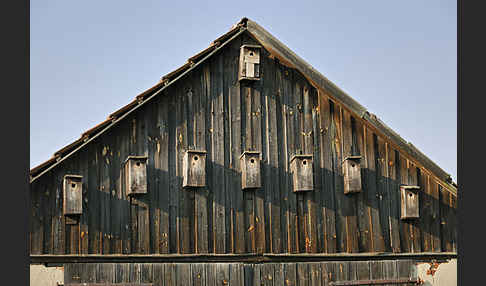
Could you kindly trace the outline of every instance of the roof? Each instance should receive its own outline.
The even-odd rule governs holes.
[[[79,139],[55,152],[53,157],[30,170],[31,183],[50,170],[119,122],[129,114],[136,110],[176,81],[205,61],[220,49],[242,33],[247,31],[274,56],[282,63],[301,72],[306,79],[317,88],[326,91],[330,97],[337,101],[350,111],[367,122],[410,156],[416,159],[420,164],[446,183],[449,190],[456,194],[456,185],[452,181],[451,176],[442,169],[410,143],[406,141],[384,123],[375,115],[370,112],[292,51],[255,22],[247,18],[243,18],[237,24],[233,25],[229,31],[213,41],[209,47],[189,58],[186,63],[179,68],[162,77],[158,83],[135,97],[134,100],[108,116],[106,120],[81,134]]]

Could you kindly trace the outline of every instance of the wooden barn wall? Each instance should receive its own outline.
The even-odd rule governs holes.
[[[254,44],[255,40],[244,34],[217,54],[110,130],[31,184],[31,200],[32,204],[30,245],[32,254],[96,254],[233,253],[306,253],[363,252],[447,252],[456,250],[456,197],[443,190],[437,179],[426,170],[415,166],[412,159],[401,153],[382,137],[329,98],[325,93],[312,87],[298,72],[280,63],[264,50],[261,65],[261,80],[253,83],[238,83],[237,76],[239,49],[242,44]],[[122,163],[128,155],[148,155],[148,195],[127,199],[123,181]],[[182,189],[182,160],[184,151],[190,149],[207,150],[207,188]],[[83,212],[76,224],[68,224],[62,212],[62,181],[65,174],[83,175]],[[290,172],[290,157],[295,154],[313,154],[315,191],[293,193]],[[262,189],[241,191],[239,156],[245,150],[262,151]],[[363,192],[344,196],[341,162],[347,155],[361,155]],[[399,184],[420,185],[420,219],[413,221],[400,221]]]
[[[334,282],[341,281],[400,279],[417,279],[416,262],[412,260],[383,260],[379,261],[356,261],[281,263],[247,264],[241,263],[78,263],[64,264],[64,286],[84,285],[80,283],[114,283],[132,283],[138,285],[143,284],[156,286],[171,285],[262,285],[270,286],[275,285],[289,285],[324,286]],[[400,285],[417,285],[414,283],[403,283]],[[397,285],[391,283],[385,285]]]

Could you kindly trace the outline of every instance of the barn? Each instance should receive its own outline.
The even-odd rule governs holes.
[[[443,274],[443,285],[455,285],[457,189],[450,176],[421,152],[252,20],[244,18],[222,36],[125,106],[109,115],[107,119],[81,135],[79,139],[56,152],[52,158],[30,170],[30,260],[31,274],[38,285],[55,285],[43,280],[46,275],[59,275],[57,285],[396,285],[437,285]]]

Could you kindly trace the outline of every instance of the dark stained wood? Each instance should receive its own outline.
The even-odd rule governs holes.
[[[297,275],[299,283],[297,284],[300,286],[310,286],[310,280],[308,266],[310,266],[306,263],[297,263]]]
[[[432,202],[430,189],[428,181],[429,181],[429,175],[423,172],[422,168],[420,171],[420,177],[419,184],[421,192],[420,193],[419,209],[421,218],[420,223],[420,227],[422,231],[422,235],[421,246],[423,251],[430,252],[432,251],[432,238],[430,226],[432,220]]]
[[[343,188],[343,181],[341,165],[342,159],[342,149],[341,108],[332,102],[330,106],[331,118],[330,128],[329,130],[332,142],[330,150],[331,149],[333,164],[334,188],[333,187],[335,202],[336,222],[337,252],[348,252],[349,250],[347,243],[347,222],[346,215],[349,209],[345,208],[346,204],[347,196],[344,195]]]
[[[441,237],[441,247],[442,251],[452,251],[451,228],[451,223],[453,223],[449,220],[450,204],[450,193],[444,189],[439,183],[438,187],[439,191],[440,205],[440,221],[441,229],[440,227]]]
[[[224,132],[223,113],[224,109],[223,102],[223,59],[220,57],[211,61],[211,97],[211,110],[212,116],[211,135],[212,141],[211,146],[212,176],[212,186],[211,188],[213,195],[212,217],[213,221],[213,240],[215,253],[225,253],[226,249],[226,228],[225,224],[226,220],[224,184],[224,152],[225,148],[224,143]]]
[[[36,189],[39,191],[35,192],[31,192],[31,196],[30,200],[31,204],[30,237],[30,253],[35,254],[42,254],[43,250],[44,228],[44,216],[43,207],[48,204],[43,201],[46,196],[45,193],[46,191],[45,186],[42,185],[43,182],[34,182],[30,187],[35,190]]]
[[[282,226],[281,213],[283,209],[280,202],[281,194],[283,187],[284,174],[279,170],[283,167],[282,152],[282,121],[281,94],[279,90],[281,82],[281,74],[276,69],[275,61],[269,58],[267,53],[264,49],[261,54],[262,64],[262,73],[266,76],[262,77],[263,92],[262,97],[264,109],[263,113],[264,117],[265,132],[263,132],[263,146],[262,153],[265,161],[263,166],[264,174],[265,210],[265,215],[266,249],[271,252],[277,253],[281,252],[287,237],[282,235]],[[279,74],[279,79],[277,83],[277,71]]]
[[[388,170],[387,175],[387,184],[389,199],[389,210],[388,218],[390,225],[390,245],[392,252],[396,253],[400,252],[400,242],[399,221],[400,213],[399,186],[399,179],[397,176],[398,173],[397,168],[397,158],[398,152],[390,147],[387,143],[386,149],[387,155],[387,166]]]
[[[331,147],[333,143],[330,135],[331,121],[330,102],[327,96],[319,91],[320,132],[320,155],[321,159],[320,163],[322,182],[321,202],[320,207],[323,220],[324,220],[323,224],[323,252],[330,253],[336,252],[336,233],[335,214],[334,187],[332,171],[333,171],[333,165]]]
[[[358,224],[356,212],[357,197],[351,194],[342,197],[342,205],[343,209],[342,211],[346,221],[346,252],[358,252],[359,250],[358,244],[359,236]],[[341,170],[341,174],[344,174],[343,165],[342,163],[346,157],[353,155],[356,149],[356,141],[353,145],[352,122],[351,115],[345,110],[341,109],[341,119],[342,141],[342,154],[337,163],[339,164],[338,169]],[[345,194],[344,185],[344,177],[343,180],[343,194]]]
[[[178,247],[178,253],[191,253],[191,241],[193,237],[190,226],[191,222],[193,207],[191,203],[191,198],[192,190],[183,188],[183,178],[184,174],[183,165],[184,157],[189,147],[188,143],[189,139],[188,132],[188,121],[187,110],[188,106],[187,101],[187,86],[180,84],[177,91],[176,98],[177,111],[176,118],[176,150],[177,158],[176,162],[177,188],[179,199],[179,206],[177,219]]]
[[[286,286],[294,286],[298,285],[297,274],[297,268],[295,263],[285,263],[287,264],[283,264],[284,282]]]
[[[290,192],[291,185],[290,166],[289,146],[292,142],[293,137],[289,135],[291,123],[289,119],[289,104],[290,100],[288,94],[287,83],[285,86],[283,79],[285,76],[285,71],[275,61],[275,83],[274,92],[281,106],[281,112],[279,112],[279,120],[277,122],[277,134],[278,138],[281,138],[278,151],[281,156],[279,156],[279,165],[282,171],[283,172],[279,172],[281,188],[281,195],[280,199],[281,211],[281,223],[282,245],[282,252],[291,252],[295,245],[295,232],[290,229],[292,220],[291,208],[291,199],[295,197]]]
[[[65,164],[61,164],[59,172],[53,176],[54,184],[54,192],[55,200],[54,209],[55,211],[52,220],[53,254],[66,254],[66,239],[65,218],[62,211],[63,207],[63,197],[62,193],[63,185],[63,173],[66,172],[66,162]]]
[[[322,252],[325,247],[323,228],[324,221],[323,220],[321,204],[322,205],[323,190],[322,186],[321,157],[320,134],[319,101],[319,95],[318,91],[314,91],[314,94],[312,98],[312,123],[313,127],[312,134],[314,145],[313,151],[314,165],[314,175],[315,189],[316,191],[313,198],[314,200],[314,218],[316,222],[316,232],[315,251],[319,253]]]
[[[194,209],[195,218],[194,222],[195,228],[195,253],[208,253],[209,249],[208,232],[208,187],[199,189],[194,191],[194,197],[195,211]],[[207,98],[204,74],[201,73],[201,75],[195,79],[196,83],[194,87],[195,121],[194,119],[195,141],[195,146],[197,150],[206,150],[206,121],[205,117],[207,105]],[[206,159],[206,166],[208,165],[208,161]]]
[[[419,219],[415,219],[411,220],[411,231],[412,237],[411,237],[413,244],[412,252],[420,252],[422,251],[421,246],[421,241],[420,220],[420,216]],[[418,169],[413,163],[409,165],[409,184],[414,186],[418,186],[420,178],[418,178]],[[418,197],[413,196],[414,200],[418,199],[419,201],[421,196],[422,198],[422,190],[418,190]],[[418,202],[417,203],[416,201],[412,204],[418,208]]]
[[[353,142],[356,141],[356,146],[353,155],[360,155],[361,157],[360,163],[361,181],[361,187],[362,191],[356,195],[357,197],[357,217],[359,233],[358,247],[360,252],[369,252],[373,251],[372,243],[371,214],[371,209],[369,199],[369,188],[365,187],[365,177],[367,174],[366,133],[364,125],[360,122],[356,120],[352,120],[352,126],[355,126],[352,130],[353,136]]]
[[[400,220],[400,243],[402,252],[412,252],[412,243],[411,237],[412,235],[410,222],[405,220]],[[409,184],[408,167],[409,164],[407,159],[403,157],[400,152],[397,168],[399,171],[396,178],[400,178],[400,184],[407,185]]]
[[[381,231],[384,241],[385,251],[391,251],[390,234],[390,224],[389,217],[390,209],[389,211],[390,203],[390,193],[388,190],[388,186],[387,171],[388,173],[386,147],[383,138],[375,135],[374,137],[375,153],[376,180],[378,197],[377,197],[379,209],[379,218]]]
[[[178,136],[176,126],[176,112],[170,112],[176,110],[176,100],[173,96],[168,101],[168,122],[169,130],[168,134],[169,140],[167,157],[168,155],[169,185],[169,230],[168,234],[169,244],[169,253],[178,253],[179,247],[178,221],[179,197],[180,191],[178,187],[178,179],[176,170],[177,168],[176,161],[177,163],[177,151],[176,146],[178,146]]]
[[[257,253],[263,253],[265,250],[265,231],[264,208],[264,192],[260,189],[256,189],[254,199],[255,225],[256,229],[255,236],[255,244]],[[262,114],[261,87],[257,87],[259,88],[252,89],[253,94],[252,105],[252,130],[253,150],[262,151]]]
[[[111,253],[111,229],[112,225],[111,220],[111,209],[112,205],[111,194],[112,177],[110,173],[111,165],[113,163],[111,159],[110,153],[113,154],[113,140],[112,136],[106,136],[101,142],[99,157],[101,165],[99,181],[101,221],[100,237],[101,235],[101,253]],[[110,131],[108,135],[113,134]]]

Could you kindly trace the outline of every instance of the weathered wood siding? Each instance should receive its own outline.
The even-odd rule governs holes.
[[[417,279],[416,260],[382,260],[380,261],[353,261],[319,262],[275,263],[254,264],[236,263],[72,263],[64,265],[64,285],[68,286],[73,284],[86,283],[128,283],[141,284],[150,283],[154,286],[171,285],[259,285],[296,285],[321,286],[330,285],[331,282],[344,281],[398,279]],[[416,285],[412,283],[400,285]]]
[[[325,92],[316,89],[299,73],[270,56],[269,52],[262,49],[261,80],[248,83],[237,81],[239,49],[242,44],[258,44],[244,33],[207,61],[131,115],[31,185],[31,222],[30,245],[32,254],[98,254],[231,253],[305,253],[364,252],[436,252],[456,250],[456,198],[441,186],[441,182],[427,170],[416,166],[413,159],[402,153],[375,130],[328,97]],[[62,212],[62,179],[65,174],[83,175],[83,212],[77,224],[67,224]],[[130,155],[147,157],[148,194],[127,199],[122,162]],[[206,150],[206,188],[182,188],[182,165],[184,152],[189,149]],[[296,154],[312,154],[314,165],[314,191],[294,193],[290,173],[290,157]],[[262,155],[262,188],[242,191],[239,157],[244,151],[260,151]],[[420,218],[416,221],[400,221],[399,187],[401,183],[420,185]],[[361,155],[362,193],[343,195],[342,159],[350,155]]]

